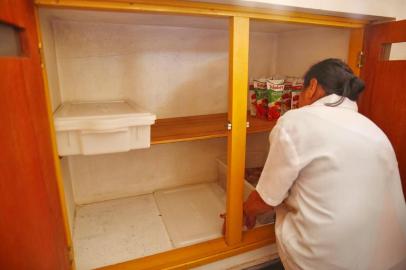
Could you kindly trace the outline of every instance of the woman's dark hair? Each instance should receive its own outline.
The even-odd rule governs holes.
[[[363,91],[365,86],[363,81],[356,76],[354,74],[351,68],[345,63],[339,59],[330,58],[313,65],[306,73],[304,77],[304,88],[308,87],[311,79],[315,78],[318,82],[323,88],[327,95],[334,94],[341,96],[341,98],[336,102],[332,103],[328,103],[325,105],[332,106],[337,106],[341,104],[346,97],[354,101],[358,99],[359,94]]]

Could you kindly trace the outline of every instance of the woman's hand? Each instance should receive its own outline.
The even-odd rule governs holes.
[[[243,205],[244,221],[244,225],[248,228],[246,229],[251,229],[255,226],[256,222],[256,219],[258,215],[264,214],[274,209],[273,208],[273,207],[265,203],[262,199],[257,191],[253,191],[248,197],[246,201],[245,201]]]
[[[257,216],[268,212],[274,209],[273,208],[273,207],[265,203],[260,196],[257,191],[253,191],[248,197],[246,201],[244,202],[243,207],[243,223],[247,228],[248,229],[252,229],[255,225]],[[221,216],[220,217],[224,219],[222,231],[223,235],[225,235],[226,229],[226,214],[224,213],[219,215]]]

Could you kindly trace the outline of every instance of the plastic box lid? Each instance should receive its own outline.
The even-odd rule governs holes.
[[[68,102],[64,103],[58,108],[54,114],[55,131],[84,130],[99,130],[112,129],[135,126],[153,125],[156,119],[156,115],[145,111],[129,101],[125,100],[118,101],[88,102]]]

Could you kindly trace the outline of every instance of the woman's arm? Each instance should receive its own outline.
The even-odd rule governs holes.
[[[248,229],[252,229],[255,225],[257,216],[263,214],[264,214],[274,209],[273,208],[273,207],[265,203],[262,199],[257,191],[253,191],[246,200],[243,205],[244,217],[244,223]]]

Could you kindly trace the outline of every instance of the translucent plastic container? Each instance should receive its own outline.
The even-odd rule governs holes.
[[[59,155],[63,156],[80,154],[89,155],[122,152],[128,151],[134,149],[146,148],[150,147],[150,126],[155,123],[156,116],[150,113],[143,111],[128,101],[111,101],[107,102],[75,102],[63,103],[54,114],[54,119]]]
[[[246,168],[248,168],[263,167],[265,163],[267,156],[267,152],[263,151],[251,151],[246,153],[246,160],[245,164]],[[227,175],[227,158],[226,156],[222,156],[218,158],[217,157],[218,179],[219,184],[225,191],[226,189]],[[251,184],[247,182],[249,184],[252,186]]]
[[[267,156],[267,152],[246,152],[246,168],[250,168],[263,167],[265,163]],[[218,175],[218,182],[221,187],[225,190],[227,190],[227,156],[223,156],[216,159],[217,163]],[[257,218],[258,223],[263,224],[275,223],[275,215],[274,210],[270,212],[259,216]],[[244,201],[246,200],[251,192],[255,190],[254,186],[246,180],[244,182]]]

